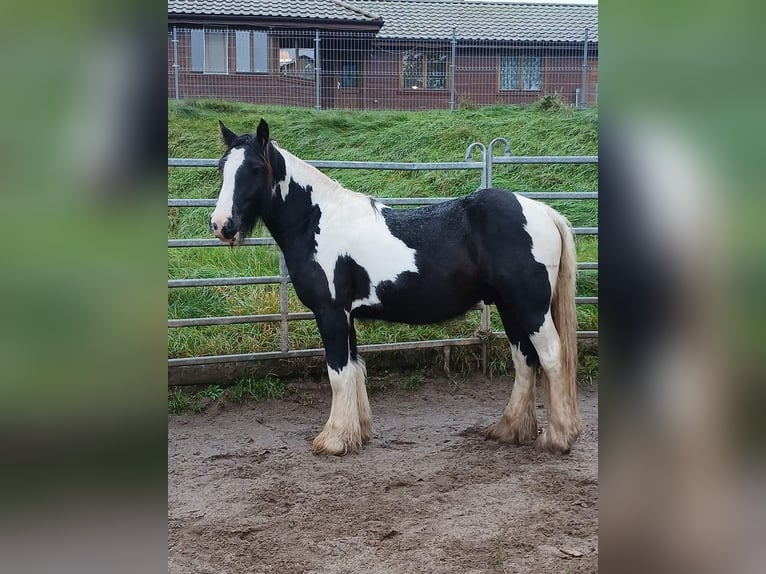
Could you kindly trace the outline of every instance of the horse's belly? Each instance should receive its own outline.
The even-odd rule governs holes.
[[[379,319],[392,322],[415,324],[426,324],[444,321],[462,315],[472,308],[481,298],[479,294],[475,289],[433,288],[424,287],[413,289],[383,286],[377,293],[381,303],[371,306],[362,306],[354,310],[354,317]]]

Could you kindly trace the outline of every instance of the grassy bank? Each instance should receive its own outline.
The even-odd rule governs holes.
[[[362,160],[413,162],[462,160],[467,146],[474,141],[487,142],[498,135],[509,139],[514,155],[589,155],[597,153],[598,111],[566,108],[548,111],[532,107],[498,106],[474,110],[406,112],[316,112],[311,110],[210,101],[169,105],[168,157],[217,158],[223,153],[216,121],[220,119],[236,132],[253,131],[262,116],[269,122],[273,139],[303,159]],[[460,196],[473,191],[479,184],[479,171],[428,172],[325,170],[348,188],[378,197]],[[168,290],[168,316],[174,318],[279,312],[278,288],[274,286],[194,288]],[[225,248],[168,250],[169,278],[186,278],[278,274],[278,252],[272,247],[244,247],[232,250]],[[170,329],[167,348],[171,357],[268,351],[278,349],[279,324],[256,324]],[[548,166],[506,166],[495,168],[494,185],[517,191],[591,191],[597,189],[597,166],[552,165]],[[479,324],[477,311],[464,318],[437,325],[413,327],[375,322],[357,323],[359,344],[470,336]],[[169,195],[175,198],[215,198],[221,185],[216,169],[168,169]],[[211,209],[168,209],[168,238],[208,238],[207,221]],[[558,201],[550,203],[578,226],[597,226],[597,201]],[[320,341],[314,322],[290,323],[290,348],[319,347]],[[597,238],[578,237],[577,242],[579,261],[597,261]],[[597,272],[580,272],[577,295],[590,296],[597,294]],[[579,306],[578,315],[581,329],[597,329],[597,306]],[[299,301],[291,294],[290,311],[304,310]],[[497,313],[493,313],[493,327],[501,329]],[[268,235],[265,229],[256,229],[254,236]]]

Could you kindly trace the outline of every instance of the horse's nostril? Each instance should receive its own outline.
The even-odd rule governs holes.
[[[210,223],[210,227],[212,231],[216,231],[218,228],[218,224],[211,221]]]
[[[229,239],[233,237],[236,233],[235,227],[233,222],[231,218],[228,218],[221,231],[224,238]]]

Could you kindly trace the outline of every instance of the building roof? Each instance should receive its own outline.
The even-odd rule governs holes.
[[[280,0],[276,2],[272,0],[168,0],[168,14],[173,17],[231,18],[253,20],[287,20],[308,22],[312,20],[332,21],[346,24],[382,26],[377,34],[378,38],[397,39],[451,39],[454,29],[457,40],[517,41],[532,42],[582,42],[586,28],[591,42],[598,42],[598,6],[582,4],[542,4],[455,0]]]
[[[583,41],[585,30],[589,30],[589,41],[598,42],[598,5],[592,5],[480,2],[460,0],[346,0],[349,4],[381,17],[384,23],[377,36],[382,38],[435,39],[451,39],[454,27],[457,39],[544,42],[578,42]]]
[[[281,0],[277,1],[269,0],[168,0],[168,15],[237,17],[248,18],[290,19],[312,19],[346,21],[379,22],[380,19],[372,15],[365,14],[363,10],[354,9],[342,0]]]

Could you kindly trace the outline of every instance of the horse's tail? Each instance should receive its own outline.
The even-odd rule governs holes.
[[[570,406],[578,421],[579,427],[579,419],[577,403],[577,368],[578,364],[577,341],[577,318],[575,302],[577,260],[573,232],[569,222],[563,215],[550,208],[550,214],[561,236],[562,246],[556,286],[552,297],[551,308],[552,318],[560,339],[562,373],[566,382],[566,400],[570,402]]]

